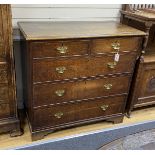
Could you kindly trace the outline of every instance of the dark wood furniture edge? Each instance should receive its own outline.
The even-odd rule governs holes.
[[[23,133],[20,126],[20,122],[18,118],[8,118],[3,120],[2,119],[0,126],[0,133],[3,133],[10,132],[10,137],[12,137],[21,136]]]
[[[130,13],[126,11],[122,10],[119,11],[126,17],[131,18],[135,20],[140,20],[142,22],[150,21],[153,19],[151,18],[146,18],[146,17],[135,14],[132,12]]]
[[[138,94],[139,90],[138,92],[139,87],[138,87],[140,79],[142,79],[139,77],[141,77],[143,69],[142,64],[143,66],[143,56],[141,56],[141,57],[138,61],[136,65],[138,66],[142,66],[139,68],[135,67],[135,72],[133,78],[133,80],[131,84],[131,86],[130,93],[127,106],[126,110],[127,108],[126,114],[127,112],[127,116],[129,119],[131,115],[131,111],[132,111],[134,107],[134,103],[136,103],[138,99],[137,96],[138,98]],[[133,96],[132,99],[130,96]],[[141,65],[138,64],[142,63],[141,64]]]

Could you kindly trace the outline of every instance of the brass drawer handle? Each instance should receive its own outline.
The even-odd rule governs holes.
[[[113,62],[108,62],[107,65],[110,69],[114,69],[117,64],[115,61]]]
[[[59,113],[54,114],[55,117],[59,119],[62,118],[63,114],[62,112],[57,112]]]
[[[105,84],[104,87],[108,90],[110,90],[112,88],[112,84]]]
[[[67,53],[67,49],[69,49],[65,46],[61,46],[63,47],[57,47],[57,51],[61,54],[63,54]]]
[[[61,89],[63,90],[57,90],[56,89],[55,94],[60,97],[64,95],[65,91],[66,90]]]
[[[61,66],[63,67],[56,67],[56,71],[60,74],[63,74],[65,72],[66,68],[67,67]]]
[[[108,109],[109,105],[103,105],[99,107],[104,111],[106,111]]]
[[[112,48],[117,52],[115,53],[119,52],[120,48],[120,43],[117,41],[111,44]]]

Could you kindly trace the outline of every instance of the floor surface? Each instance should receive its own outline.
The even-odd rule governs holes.
[[[155,107],[149,107],[151,108],[140,109],[132,112],[131,118],[129,118],[125,117],[123,123],[118,124],[114,124],[109,122],[102,122],[88,125],[84,125],[80,127],[75,127],[68,129],[66,129],[52,133],[48,135],[43,139],[36,142],[42,142],[46,140],[56,139],[58,138],[62,138],[66,136],[70,136],[78,134],[90,132],[103,129],[108,129],[125,125],[129,125],[133,124],[138,123],[155,120]],[[31,137],[27,121],[24,127],[24,134],[21,136],[12,138],[8,135],[10,134],[1,134],[0,137],[0,149],[7,149],[15,147],[23,146],[24,145],[36,143],[31,141]],[[153,143],[152,145],[154,145]]]
[[[155,150],[155,129],[151,129],[153,130],[149,130],[145,131],[130,135],[127,136],[116,140],[112,142],[101,147],[100,149],[105,150]]]

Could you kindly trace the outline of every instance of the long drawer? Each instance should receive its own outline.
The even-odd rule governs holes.
[[[51,83],[45,84],[38,84],[33,86],[33,103],[34,107],[39,106],[52,104],[66,102],[70,101],[86,99],[91,98],[99,97],[103,96],[107,96],[117,94],[128,93],[128,89],[130,80],[130,76],[122,76],[118,77],[114,76],[116,77],[101,78],[82,80],[83,81],[69,82],[60,83],[50,84]]]
[[[34,117],[33,128],[42,128],[50,126],[57,126],[77,121],[84,121],[88,119],[93,119],[106,116],[122,113],[123,113],[125,101],[126,101],[126,96],[117,96],[115,97],[105,98],[87,101],[78,102],[73,104],[56,105],[48,107],[40,108],[34,110]]]
[[[59,60],[51,59],[35,60],[33,63],[33,83],[37,82],[54,81],[69,79],[72,79],[96,76],[99,75],[103,75],[121,73],[126,73],[124,72],[131,73],[133,69],[133,68],[136,58],[136,52],[121,52],[120,55],[119,61],[116,63],[114,63],[114,54],[112,54],[96,57],[88,57],[69,59],[57,59]]]

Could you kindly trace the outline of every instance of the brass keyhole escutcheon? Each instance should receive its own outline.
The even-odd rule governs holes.
[[[112,42],[111,46],[114,50],[117,54],[120,50],[120,43],[117,41],[113,43]]]

